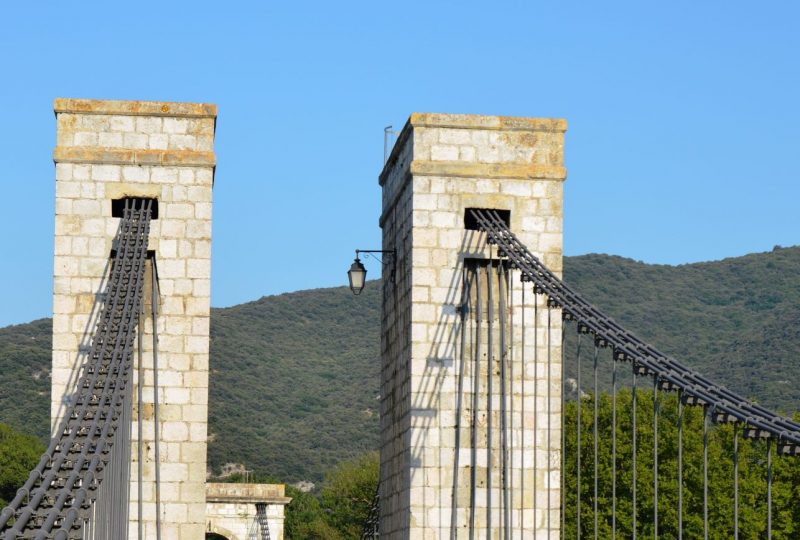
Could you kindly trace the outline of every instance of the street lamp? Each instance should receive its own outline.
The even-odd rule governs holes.
[[[359,253],[378,253],[385,254],[390,257],[392,265],[394,264],[395,250],[359,250],[355,250],[356,256],[347,273],[349,282],[350,288],[354,295],[359,295],[362,291],[365,285],[367,271],[365,267],[361,262],[359,258]],[[392,271],[391,278],[393,282],[394,276],[394,271]],[[388,262],[380,261],[384,264],[388,264]]]
[[[365,284],[366,274],[367,273],[366,269],[357,255],[348,272],[348,277],[351,291],[356,295],[359,295],[363,289]]]

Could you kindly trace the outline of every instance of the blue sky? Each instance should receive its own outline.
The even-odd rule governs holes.
[[[412,111],[563,117],[569,121],[566,150],[565,253],[571,255],[602,251],[651,262],[675,264],[714,259],[799,244],[800,40],[797,24],[800,8],[789,2],[434,2],[159,2],[111,3],[15,2],[5,7],[0,30],[0,96],[3,107],[0,135],[0,224],[5,232],[0,269],[0,326],[51,315],[54,177],[51,154],[56,136],[52,104],[54,96],[214,102],[219,106],[213,245],[212,305],[226,306],[281,292],[343,284],[355,248],[379,247],[380,193],[376,178],[381,167],[383,126],[401,127]]]

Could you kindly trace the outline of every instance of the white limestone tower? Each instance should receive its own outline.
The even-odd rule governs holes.
[[[135,366],[131,472],[130,537],[136,538],[139,518],[139,466],[142,474],[142,520],[145,538],[156,538],[156,496],[160,499],[161,538],[192,540],[204,537],[208,383],[210,286],[211,208],[215,161],[213,149],[216,107],[209,104],[71,99],[56,99],[54,106],[57,120],[56,179],[52,401],[52,423],[56,425],[75,384],[76,369],[84,361],[85,348],[94,330],[93,307],[101,288],[118,222],[116,202],[128,197],[155,199],[159,216],[151,223],[149,247],[155,255],[158,284],[158,390],[154,392],[150,282],[145,284],[145,301],[143,363]],[[138,441],[136,394],[142,383],[142,441]],[[156,436],[158,440],[160,489],[156,492]],[[140,443],[144,462],[137,460]],[[158,426],[153,415],[158,402]]]
[[[561,410],[560,311],[551,324],[551,378],[547,380],[546,304],[529,291],[523,305],[518,271],[504,267],[504,285],[497,279],[490,288],[485,277],[488,268],[498,269],[497,255],[487,248],[484,234],[475,230],[469,219],[469,208],[502,210],[513,231],[550,269],[560,275],[562,267],[562,189],[566,173],[563,163],[564,120],[441,114],[411,114],[380,177],[383,194],[382,226],[384,250],[397,250],[394,265],[385,265],[382,334],[381,417],[381,539],[439,539],[468,538],[473,527],[475,538],[501,539],[504,519],[509,519],[513,538],[558,538]],[[501,492],[501,413],[499,340],[495,340],[493,357],[470,346],[476,327],[489,328],[485,310],[482,322],[476,322],[477,290],[482,290],[484,306],[491,287],[493,295],[507,294],[506,321],[514,321],[504,342],[512,378],[507,380],[506,413],[508,442],[507,499]],[[465,325],[472,329],[463,348],[460,342],[464,282],[473,279]],[[527,315],[524,344],[520,320]],[[534,336],[534,312],[539,316],[538,333]]]

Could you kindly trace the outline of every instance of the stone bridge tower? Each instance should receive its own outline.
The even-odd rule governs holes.
[[[142,365],[135,364],[134,402],[131,458],[130,537],[136,538],[140,507],[145,538],[156,538],[156,497],[160,499],[161,538],[196,540],[204,537],[209,345],[211,205],[215,160],[213,149],[216,107],[208,104],[70,99],[56,99],[57,145],[53,154],[56,165],[56,194],[52,386],[52,424],[59,422],[65,401],[69,400],[94,327],[95,301],[102,287],[117,226],[119,201],[129,196],[157,200],[157,219],[152,221],[149,244],[156,262],[147,274],[150,281],[156,269],[158,288],[158,388],[154,391],[151,302],[146,292]],[[138,437],[136,396],[140,385],[143,393],[141,442]],[[138,481],[140,468],[142,477],[140,506]],[[157,397],[159,422],[153,417]],[[156,439],[161,459],[156,462]],[[156,472],[162,481],[156,489]],[[139,463],[139,444],[144,455]]]
[[[501,400],[498,383],[490,395],[486,382],[489,371],[485,351],[473,362],[470,340],[461,348],[461,304],[475,305],[474,297],[461,298],[469,274],[497,265],[481,234],[470,222],[468,208],[502,209],[513,231],[553,272],[562,273],[562,232],[563,142],[566,125],[564,120],[440,114],[413,114],[404,128],[381,175],[383,250],[396,250],[395,262],[384,269],[381,396],[381,539],[429,539],[472,538],[501,538],[502,521],[499,435]],[[559,347],[552,349],[552,379],[546,379],[545,303],[529,292],[523,305],[518,273],[508,268],[508,318],[515,322],[507,342],[514,373],[511,383],[509,496],[510,520],[514,538],[559,538],[560,475],[561,374]],[[518,324],[524,313],[532,321],[535,308],[542,322],[536,337],[531,323],[524,330]],[[552,327],[552,343],[560,344],[561,320],[558,316]],[[492,376],[500,376],[496,361],[491,367]]]

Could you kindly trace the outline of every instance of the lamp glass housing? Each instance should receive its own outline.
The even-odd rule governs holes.
[[[348,277],[351,290],[355,295],[359,295],[364,288],[367,270],[357,257],[352,264],[348,272]]]

